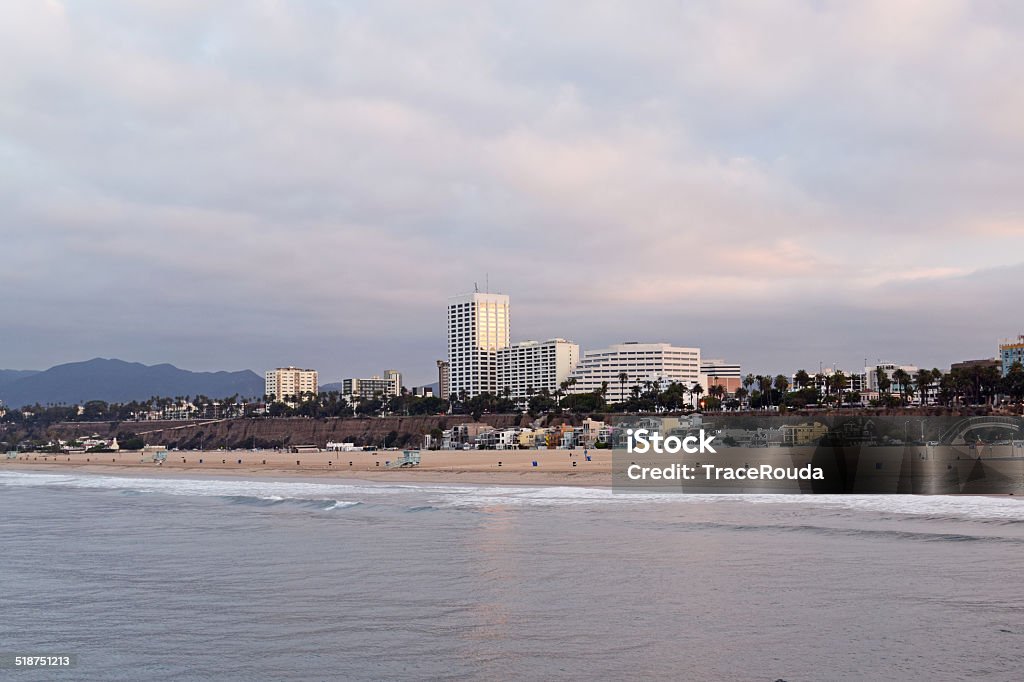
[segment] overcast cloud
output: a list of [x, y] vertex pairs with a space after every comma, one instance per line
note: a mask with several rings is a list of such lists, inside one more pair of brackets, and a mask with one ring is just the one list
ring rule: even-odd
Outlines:
[[11, 0], [0, 9], [0, 221], [4, 257], [0, 275], [0, 367], [38, 368], [99, 355], [201, 370], [303, 365], [319, 368], [323, 382], [398, 367], [414, 384], [434, 380], [433, 360], [445, 354], [445, 298], [486, 284], [512, 296], [513, 339], [568, 337], [588, 348], [623, 340], [668, 341], [741, 362], [747, 370], [776, 372], [833, 363], [850, 368], [878, 358], [929, 366], [994, 355], [997, 338], [1024, 332], [1024, 9], [1016, 2], [513, 2], [136, 2]]

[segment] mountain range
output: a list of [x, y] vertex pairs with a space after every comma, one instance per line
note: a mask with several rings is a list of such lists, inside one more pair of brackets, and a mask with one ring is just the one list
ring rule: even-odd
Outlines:
[[194, 372], [177, 368], [169, 364], [147, 365], [115, 359], [95, 358], [87, 361], [58, 365], [44, 371], [22, 370], [0, 370], [0, 400], [5, 406], [16, 407], [38, 403], [81, 404], [89, 400], [103, 400], [109, 402], [125, 402], [157, 396], [167, 397], [205, 395], [215, 399], [238, 394], [242, 397], [263, 396], [264, 379], [251, 370], [208, 372]]

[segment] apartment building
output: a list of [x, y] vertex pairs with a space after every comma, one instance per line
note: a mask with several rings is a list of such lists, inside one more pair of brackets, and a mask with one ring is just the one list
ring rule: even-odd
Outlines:
[[274, 401], [283, 402], [293, 402], [318, 393], [318, 374], [316, 370], [299, 368], [290, 366], [275, 369], [265, 372], [265, 395], [272, 396]]

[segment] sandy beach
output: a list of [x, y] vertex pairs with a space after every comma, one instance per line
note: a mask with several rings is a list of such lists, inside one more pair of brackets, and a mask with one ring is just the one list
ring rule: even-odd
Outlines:
[[95, 473], [145, 473], [149, 475], [182, 475], [297, 477], [333, 477], [380, 481], [525, 485], [571, 485], [595, 487], [611, 485], [611, 450], [587, 450], [588, 460], [582, 449], [572, 450], [520, 450], [421, 451], [421, 465], [415, 467], [389, 468], [388, 463], [402, 457], [401, 451], [292, 453], [269, 450], [203, 451], [169, 452], [164, 462], [156, 464], [139, 452], [71, 454], [24, 453], [13, 459], [0, 459], [0, 468], [52, 472], [68, 468]]

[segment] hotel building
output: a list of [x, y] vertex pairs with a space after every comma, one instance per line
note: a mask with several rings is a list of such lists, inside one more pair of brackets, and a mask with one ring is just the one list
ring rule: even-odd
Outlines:
[[378, 395], [388, 398], [401, 394], [402, 384], [401, 373], [395, 370], [386, 370], [383, 378], [375, 375], [368, 379], [352, 378], [342, 379], [342, 393], [347, 396], [354, 396], [362, 398], [372, 398]]
[[1002, 376], [1007, 376], [1014, 362], [1019, 362], [1024, 365], [1024, 335], [1020, 335], [1015, 339], [1004, 339], [999, 344], [999, 355], [1002, 366]]
[[[666, 343], [648, 343], [628, 342], [601, 349], [584, 352], [579, 364], [571, 375], [577, 383], [569, 389], [574, 393], [585, 393], [601, 390], [603, 382], [607, 382], [607, 399], [611, 402], [620, 402], [629, 396], [630, 387], [650, 381], [658, 381], [663, 389], [672, 382], [684, 384], [688, 388], [701, 381], [699, 348], [673, 346]], [[619, 377], [623, 372], [628, 377], [623, 385]]]
[[289, 366], [268, 371], [265, 374], [265, 395], [272, 396], [274, 401], [283, 402], [294, 402], [302, 398], [304, 394], [316, 395], [318, 391], [318, 374], [316, 370], [298, 368]]
[[459, 395], [463, 390], [470, 398], [483, 392], [497, 393], [497, 352], [510, 344], [509, 299], [507, 295], [476, 292], [450, 298], [448, 304], [448, 314], [449, 394]]
[[534, 341], [525, 341], [512, 344], [497, 351], [497, 393], [503, 395], [506, 388], [510, 390], [510, 398], [522, 404], [528, 400], [531, 390], [534, 394], [545, 388], [553, 394], [562, 382], [567, 380], [579, 361], [579, 345], [559, 337], [542, 342]]

